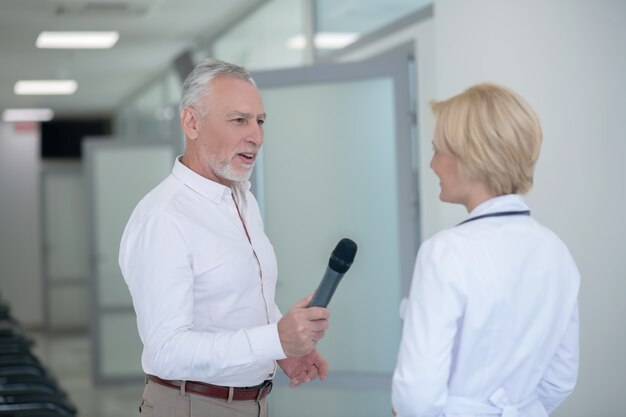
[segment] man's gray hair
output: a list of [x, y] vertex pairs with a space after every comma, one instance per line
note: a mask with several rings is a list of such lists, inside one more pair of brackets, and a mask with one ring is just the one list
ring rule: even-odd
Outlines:
[[225, 62], [215, 58], [207, 58], [198, 64], [185, 80], [182, 87], [181, 99], [179, 106], [180, 114], [184, 108], [188, 106], [192, 106], [202, 113], [206, 110], [202, 102], [206, 98], [209, 92], [208, 85], [212, 80], [219, 76], [223, 76], [235, 78], [255, 84], [249, 72], [243, 67]]

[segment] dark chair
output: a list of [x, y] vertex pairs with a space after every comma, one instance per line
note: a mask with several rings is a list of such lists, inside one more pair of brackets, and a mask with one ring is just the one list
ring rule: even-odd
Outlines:
[[57, 417], [61, 416], [70, 417], [76, 416], [77, 410], [47, 371], [45, 367], [32, 352], [33, 341], [27, 337], [17, 321], [11, 317], [10, 308], [0, 301], [0, 417]]
[[8, 365], [6, 366], [0, 366], [0, 377], [4, 376], [15, 375], [28, 375], [47, 376], [47, 372], [42, 368], [38, 366], [32, 365]]
[[72, 416], [61, 412], [46, 409], [42, 409], [34, 408], [36, 409], [28, 410], [8, 411], [4, 412], [0, 411], [0, 417], [57, 417]]
[[44, 368], [40, 362], [32, 353], [27, 351], [28, 352], [24, 352], [13, 354], [0, 354], [0, 366], [15, 365], [29, 365], [38, 366]]
[[48, 409], [54, 411], [58, 411], [66, 413], [68, 415], [76, 415], [76, 408], [67, 400], [55, 394], [35, 393], [28, 393], [26, 394], [10, 394], [0, 396], [0, 411], [19, 410], [26, 408], [27, 410], [29, 406]]
[[0, 392], [28, 391], [33, 392], [56, 393], [65, 396], [65, 394], [53, 379], [49, 377], [33, 375], [16, 374], [18, 375], [11, 375], [0, 377]]
[[23, 335], [6, 335], [0, 338], [0, 348], [7, 347], [16, 347], [25, 348], [29, 350], [33, 347], [34, 343], [31, 339]]
[[61, 412], [44, 409], [34, 409], [30, 410], [9, 411], [5, 412], [0, 411], [0, 417], [62, 417], [73, 416]]
[[9, 405], [0, 404], [0, 417], [72, 417], [76, 416], [76, 413], [67, 412], [67, 411], [52, 404], [42, 403], [27, 403], [29, 404]]

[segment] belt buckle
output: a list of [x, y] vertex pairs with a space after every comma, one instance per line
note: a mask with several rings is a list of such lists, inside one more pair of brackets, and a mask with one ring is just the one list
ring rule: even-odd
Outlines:
[[258, 402], [261, 400], [266, 389], [268, 389], [267, 390], [268, 395], [271, 390], [272, 386], [272, 382], [271, 380], [267, 380], [263, 382], [263, 383], [259, 389], [259, 391], [256, 400]]

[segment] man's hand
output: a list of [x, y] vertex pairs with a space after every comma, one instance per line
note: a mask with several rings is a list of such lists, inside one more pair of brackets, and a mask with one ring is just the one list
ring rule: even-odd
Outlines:
[[328, 328], [328, 318], [330, 314], [328, 309], [320, 307], [315, 307], [307, 308], [313, 296], [309, 295], [291, 307], [283, 317], [279, 321], [277, 325], [281, 344], [285, 353], [289, 357], [300, 357], [311, 353], [315, 348], [317, 342], [323, 338], [325, 330]]
[[316, 348], [313, 351], [306, 355], [301, 357], [290, 357], [278, 361], [278, 363], [281, 368], [290, 379], [290, 387], [294, 388], [298, 386], [309, 382], [318, 377], [321, 381], [326, 378], [328, 371], [328, 364]]

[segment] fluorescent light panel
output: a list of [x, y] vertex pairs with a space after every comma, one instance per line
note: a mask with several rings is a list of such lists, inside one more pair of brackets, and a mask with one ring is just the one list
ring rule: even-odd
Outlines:
[[36, 47], [41, 48], [68, 49], [103, 49], [110, 48], [119, 40], [119, 33], [114, 31], [45, 31], [40, 33], [36, 41]]
[[[314, 35], [314, 43], [317, 49], [340, 49], [354, 42], [358, 38], [358, 34], [354, 33], [344, 33], [320, 32]], [[306, 45], [306, 38], [302, 35], [297, 35], [297, 36], [290, 38], [287, 45], [289, 49], [304, 49]]]
[[46, 108], [25, 108], [21, 109], [5, 109], [2, 114], [3, 121], [8, 122], [37, 122], [50, 121], [54, 116], [53, 110]]
[[18, 95], [67, 95], [74, 94], [78, 86], [76, 80], [19, 80], [14, 87], [14, 93]]

